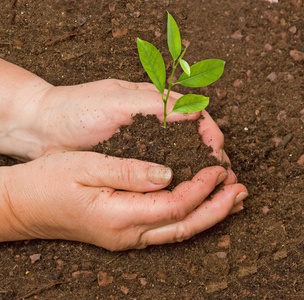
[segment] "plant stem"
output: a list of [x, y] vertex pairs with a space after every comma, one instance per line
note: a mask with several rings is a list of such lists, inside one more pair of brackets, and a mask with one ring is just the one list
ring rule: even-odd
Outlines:
[[166, 128], [166, 122], [167, 116], [172, 112], [168, 113], [167, 112], [167, 103], [172, 86], [173, 86], [178, 83], [172, 83], [173, 76], [177, 67], [179, 63], [179, 59], [182, 59], [186, 51], [188, 46], [187, 45], [183, 52], [177, 60], [177, 63], [174, 59], [173, 64], [172, 72], [171, 74], [169, 83], [168, 87], [168, 91], [165, 99], [164, 99], [162, 94], [162, 99], [164, 103], [164, 123], [163, 127]]
[[165, 100], [164, 98], [162, 99], [164, 103], [164, 123], [163, 127], [166, 128], [166, 120], [168, 115], [167, 112], [167, 103], [171, 89], [174, 84], [172, 82], [173, 76], [178, 65], [178, 60], [176, 64], [175, 65], [175, 60], [173, 63], [173, 67], [169, 82], [167, 94]]

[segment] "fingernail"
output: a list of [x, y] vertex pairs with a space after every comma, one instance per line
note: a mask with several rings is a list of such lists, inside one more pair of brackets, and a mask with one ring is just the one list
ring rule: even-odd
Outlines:
[[244, 200], [248, 195], [248, 193], [244, 192], [242, 192], [238, 194], [235, 199], [234, 204], [235, 205]]
[[224, 173], [221, 173], [217, 179], [216, 184], [217, 185], [223, 181], [227, 176], [228, 175], [227, 172], [222, 172]]
[[148, 180], [154, 184], [165, 184], [167, 183], [171, 180], [173, 173], [171, 169], [166, 167], [158, 166], [152, 166], [149, 168], [148, 175]]
[[237, 206], [232, 209], [231, 210], [229, 213], [229, 214], [233, 214], [238, 212], [244, 209], [244, 207], [240, 205], [241, 206]]

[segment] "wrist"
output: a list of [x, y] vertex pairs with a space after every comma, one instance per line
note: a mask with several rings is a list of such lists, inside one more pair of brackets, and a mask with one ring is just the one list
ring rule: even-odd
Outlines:
[[12, 202], [12, 198], [10, 194], [10, 188], [12, 179], [11, 174], [11, 167], [1, 167], [0, 170], [0, 221], [1, 219], [0, 226], [0, 242], [9, 241], [22, 240], [32, 238], [26, 232], [23, 222], [19, 217], [14, 210]]
[[29, 160], [40, 156], [44, 151], [43, 135], [41, 133], [41, 127], [37, 125], [40, 113], [39, 108], [43, 99], [45, 94], [51, 89], [52, 85], [35, 75], [21, 68], [0, 59], [0, 121], [0, 153], [23, 160]]

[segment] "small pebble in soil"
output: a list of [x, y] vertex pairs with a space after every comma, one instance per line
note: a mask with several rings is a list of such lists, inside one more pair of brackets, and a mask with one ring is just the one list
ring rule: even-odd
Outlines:
[[243, 81], [240, 79], [236, 79], [233, 84], [233, 87], [237, 88], [236, 89], [242, 86], [243, 85]]
[[281, 110], [278, 114], [276, 118], [277, 118], [278, 121], [286, 120], [287, 116], [287, 112], [285, 110]]
[[249, 79], [252, 75], [252, 71], [251, 70], [248, 70], [247, 69], [246, 74]]
[[228, 261], [227, 256], [227, 252], [226, 252], [220, 251], [222, 252], [217, 252], [215, 253], [217, 257], [223, 260], [227, 263]]
[[143, 286], [147, 285], [147, 279], [145, 277], [141, 277], [140, 279], [139, 277], [140, 284]]
[[245, 277], [249, 275], [253, 275], [253, 274], [257, 273], [257, 267], [255, 266], [249, 266], [247, 267], [240, 267], [238, 271], [238, 276], [242, 278], [243, 277]]
[[109, 10], [110, 12], [114, 12], [116, 7], [116, 3], [109, 3]]
[[289, 28], [289, 32], [293, 34], [296, 34], [297, 30], [296, 26], [292, 26]]
[[275, 147], [278, 147], [282, 141], [282, 139], [278, 137], [274, 137], [270, 139], [274, 144]]
[[290, 55], [295, 61], [300, 62], [303, 60], [304, 60], [304, 52], [303, 52], [296, 50], [292, 50], [288, 53], [290, 53]]
[[141, 14], [139, 11], [135, 11], [135, 12], [130, 13], [131, 16], [135, 18], [139, 18]]
[[277, 78], [277, 74], [275, 72], [272, 72], [266, 77], [269, 81], [274, 82]]
[[297, 161], [297, 163], [299, 166], [303, 166], [304, 164], [304, 155], [303, 153]]
[[76, 21], [78, 26], [83, 26], [87, 21], [87, 17], [83, 16], [79, 16], [77, 19], [77, 21]]
[[37, 261], [41, 259], [41, 254], [34, 254], [30, 256], [31, 263], [33, 264]]
[[217, 246], [221, 248], [229, 248], [231, 245], [231, 240], [229, 235], [224, 235], [220, 237], [218, 243], [218, 245]]
[[112, 34], [113, 38], [120, 38], [126, 35], [127, 35], [128, 31], [128, 29], [126, 28], [121, 28], [123, 29], [117, 28], [112, 30]]
[[274, 253], [273, 257], [275, 261], [283, 259], [287, 257], [287, 251], [283, 249], [284, 250], [280, 250], [275, 253]]
[[294, 76], [291, 74], [287, 72], [284, 72], [283, 75], [285, 81], [290, 81], [294, 80]]
[[122, 285], [120, 288], [120, 289], [126, 296], [129, 292], [129, 288], [127, 288], [127, 287]]
[[214, 293], [227, 288], [228, 286], [228, 285], [227, 281], [223, 281], [219, 282], [212, 282], [207, 284], [206, 287], [206, 293], [210, 294], [213, 293]]
[[64, 262], [63, 260], [59, 259], [56, 260], [57, 267], [56, 268], [60, 270], [63, 268]]
[[216, 119], [216, 122], [217, 124], [221, 129], [225, 127], [229, 128], [230, 126], [230, 122], [228, 120], [224, 119]]
[[274, 48], [269, 44], [267, 42], [267, 45], [266, 43], [264, 47], [266, 51], [270, 51]]
[[216, 89], [216, 94], [218, 99], [221, 100], [227, 97], [227, 91], [225, 90]]
[[113, 283], [114, 278], [113, 276], [109, 276], [108, 273], [101, 271], [99, 271], [97, 275], [98, 286], [100, 286], [104, 287], [108, 285]]
[[241, 40], [243, 37], [241, 30], [238, 30], [234, 32], [231, 36], [231, 38], [238, 40]]
[[270, 210], [268, 206], [264, 206], [262, 209], [263, 214], [267, 214], [269, 211]]
[[86, 276], [91, 275], [94, 273], [91, 271], [86, 270], [82, 270], [80, 271], [76, 271], [72, 273], [72, 277], [76, 279], [77, 278], [78, 278], [82, 276]]

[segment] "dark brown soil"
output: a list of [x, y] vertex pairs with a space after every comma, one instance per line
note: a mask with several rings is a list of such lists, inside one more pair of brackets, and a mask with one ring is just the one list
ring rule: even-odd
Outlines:
[[113, 156], [127, 158], [134, 158], [161, 164], [168, 166], [173, 170], [174, 177], [167, 189], [172, 190], [175, 186], [184, 181], [189, 180], [200, 170], [206, 167], [220, 164], [214, 157], [209, 155], [212, 149], [204, 144], [198, 130], [198, 122], [186, 121], [169, 123], [165, 129], [156, 117], [152, 115], [145, 117], [141, 115], [137, 115], [133, 117], [134, 121], [132, 125], [122, 127], [119, 132], [115, 134], [108, 140], [93, 147], [93, 151]]
[[[208, 58], [219, 58], [227, 61], [224, 76], [209, 88], [189, 89], [177, 88], [179, 92], [201, 92], [212, 100], [207, 110], [225, 133], [225, 147], [239, 181], [248, 187], [251, 196], [246, 200], [244, 212], [229, 217], [223, 222], [183, 243], [150, 247], [144, 250], [114, 253], [86, 244], [62, 241], [29, 241], [0, 244], [0, 299], [233, 299], [304, 299], [303, 276], [303, 240], [304, 134], [303, 62], [295, 57], [293, 50], [303, 51], [304, 21], [302, 0], [288, 0], [273, 4], [263, 0], [250, 1], [216, 0], [212, 1], [196, 0], [173, 0], [170, 6], [168, 0], [151, 1], [137, 0], [133, 1], [5, 0], [1, 3], [0, 18], [0, 56], [37, 74], [54, 85], [68, 85], [108, 78], [115, 78], [137, 82], [149, 80], [141, 66], [136, 51], [136, 38], [140, 37], [153, 43], [164, 55], [165, 60], [169, 63], [166, 41], [166, 10], [170, 11], [180, 26], [182, 37], [191, 42], [185, 58], [191, 63]], [[1, 156], [0, 165], [13, 164], [12, 160]], [[100, 287], [97, 281], [107, 275], [108, 284]], [[41, 254], [41, 258], [32, 264], [30, 257], [34, 254]]]

